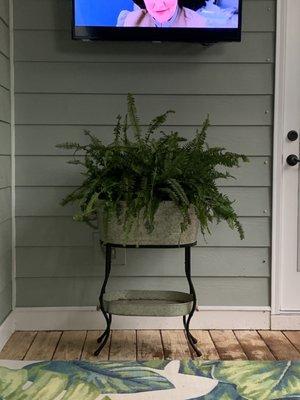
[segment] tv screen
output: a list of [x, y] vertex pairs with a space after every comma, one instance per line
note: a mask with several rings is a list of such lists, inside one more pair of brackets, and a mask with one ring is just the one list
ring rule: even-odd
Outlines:
[[73, 0], [73, 38], [85, 40], [137, 40], [160, 41], [182, 41], [208, 43], [222, 41], [240, 41], [241, 35], [241, 6], [242, 0]]

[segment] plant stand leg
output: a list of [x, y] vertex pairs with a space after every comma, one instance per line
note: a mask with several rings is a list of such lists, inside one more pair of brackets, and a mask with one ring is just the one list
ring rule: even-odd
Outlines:
[[107, 323], [107, 327], [101, 336], [97, 339], [97, 343], [101, 343], [104, 338], [106, 337], [107, 333], [107, 331], [111, 328], [109, 328], [111, 324], [112, 316], [113, 315], [103, 312], [104, 317]]
[[196, 302], [197, 302], [195, 290], [191, 279], [191, 248], [192, 247], [189, 246], [185, 247], [185, 273], [188, 281], [190, 292], [190, 293], [193, 297], [193, 304], [191, 312], [188, 315], [187, 320], [185, 315], [183, 318], [183, 322], [184, 326], [187, 336], [187, 338], [191, 346], [197, 355], [197, 356], [201, 356], [202, 352], [196, 347], [197, 340], [194, 338], [190, 332], [190, 328], [189, 327], [191, 319], [192, 318], [196, 308]]
[[100, 309], [103, 314], [106, 321], [107, 326], [104, 332], [97, 340], [97, 342], [101, 344], [100, 345], [96, 351], [94, 353], [95, 356], [98, 356], [105, 345], [110, 335], [110, 330], [112, 319], [112, 315], [106, 312], [104, 308], [104, 305], [103, 298], [111, 270], [111, 245], [107, 244], [106, 247], [106, 254], [105, 275], [104, 279], [100, 293], [99, 299]]
[[186, 331], [186, 332], [190, 337], [194, 344], [198, 343], [197, 342], [197, 339], [193, 336], [192, 335], [189, 330], [187, 326], [186, 316], [183, 316], [183, 321], [184, 327]]

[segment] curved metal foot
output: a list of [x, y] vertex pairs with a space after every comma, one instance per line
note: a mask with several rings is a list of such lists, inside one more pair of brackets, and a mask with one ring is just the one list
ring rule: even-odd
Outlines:
[[104, 339], [106, 336], [108, 332], [109, 334], [109, 330], [106, 328], [102, 335], [97, 339], [97, 343], [101, 343]]
[[186, 331], [187, 335], [189, 335], [190, 338], [193, 342], [195, 344], [198, 342], [196, 338], [191, 334], [188, 327], [187, 328], [186, 316], [183, 316], [183, 321], [184, 327]]
[[202, 353], [196, 346], [197, 340], [190, 332], [189, 327], [190, 320], [193, 314], [189, 314], [188, 321], [186, 321], [186, 317], [184, 315], [183, 320], [184, 326], [187, 338], [193, 350], [194, 350], [198, 357], [199, 357], [203, 354]]
[[97, 343], [101, 343], [106, 334], [107, 330], [105, 330], [101, 336], [97, 339]]
[[192, 336], [192, 334], [188, 331], [187, 331], [189, 336], [191, 340], [194, 344], [198, 344], [196, 343], [198, 342], [196, 338]]
[[194, 338], [196, 337], [193, 337], [189, 332], [190, 337], [194, 344], [197, 344], [197, 339]]
[[197, 357], [198, 357], [202, 356], [202, 352], [199, 350], [191, 339], [189, 335], [187, 335], [187, 337], [191, 346], [197, 355]]
[[110, 331], [108, 330], [106, 331], [105, 332], [106, 335], [105, 335], [101, 344], [98, 348], [94, 353], [94, 356], [98, 356], [104, 347], [107, 342], [108, 339], [110, 335]]
[[197, 342], [198, 342], [196, 338], [191, 334], [189, 326], [191, 318], [193, 314], [189, 314], [188, 321], [186, 321], [186, 316], [183, 317], [183, 323], [186, 334], [186, 336], [190, 344], [197, 355], [199, 358], [202, 354], [202, 352], [195, 346]]
[[100, 343], [100, 345], [96, 351], [94, 353], [95, 356], [98, 356], [107, 342], [110, 335], [110, 330], [112, 318], [112, 315], [107, 313], [103, 312], [103, 314], [105, 318], [107, 323], [107, 327], [104, 332], [97, 340], [98, 343]]
[[198, 349], [196, 345], [197, 341], [190, 332], [189, 327], [190, 322], [194, 312], [192, 309], [192, 311], [189, 315], [187, 321], [186, 320], [184, 316], [184, 325], [187, 336], [187, 338], [191, 346], [199, 358], [202, 354], [202, 352]]
[[[105, 319], [107, 322], [107, 326], [105, 330], [102, 334], [97, 340], [97, 343], [101, 343], [102, 341], [105, 337], [107, 333], [108, 332], [110, 331], [110, 327], [112, 318], [111, 314], [108, 314], [103, 311], [102, 310], [103, 316], [104, 314]], [[109, 323], [109, 327], [108, 325]]]

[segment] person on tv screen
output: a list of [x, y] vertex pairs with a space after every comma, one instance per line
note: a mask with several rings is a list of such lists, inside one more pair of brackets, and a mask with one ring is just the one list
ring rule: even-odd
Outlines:
[[124, 27], [172, 27], [176, 28], [179, 27], [202, 28], [207, 27], [207, 23], [205, 18], [194, 11], [205, 5], [206, 1], [204, 0], [134, 0], [135, 8], [133, 11], [122, 10], [118, 18], [117, 26]]

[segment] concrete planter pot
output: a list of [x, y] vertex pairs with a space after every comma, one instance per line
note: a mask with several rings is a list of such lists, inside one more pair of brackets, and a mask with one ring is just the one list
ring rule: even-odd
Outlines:
[[[149, 235], [142, 221], [140, 221], [139, 225], [133, 227], [130, 233], [126, 236], [123, 229], [123, 224], [118, 222], [116, 216], [110, 219], [106, 228], [104, 221], [103, 214], [100, 201], [98, 216], [99, 221], [100, 239], [105, 243], [129, 245], [182, 245], [196, 242], [199, 228], [199, 222], [193, 206], [191, 206], [189, 212], [191, 223], [185, 231], [181, 233], [181, 229], [180, 225], [183, 220], [182, 216], [176, 205], [171, 201], [166, 201], [161, 203], [155, 215], [154, 224], [155, 228]], [[124, 220], [125, 208], [121, 215], [121, 222]]]

